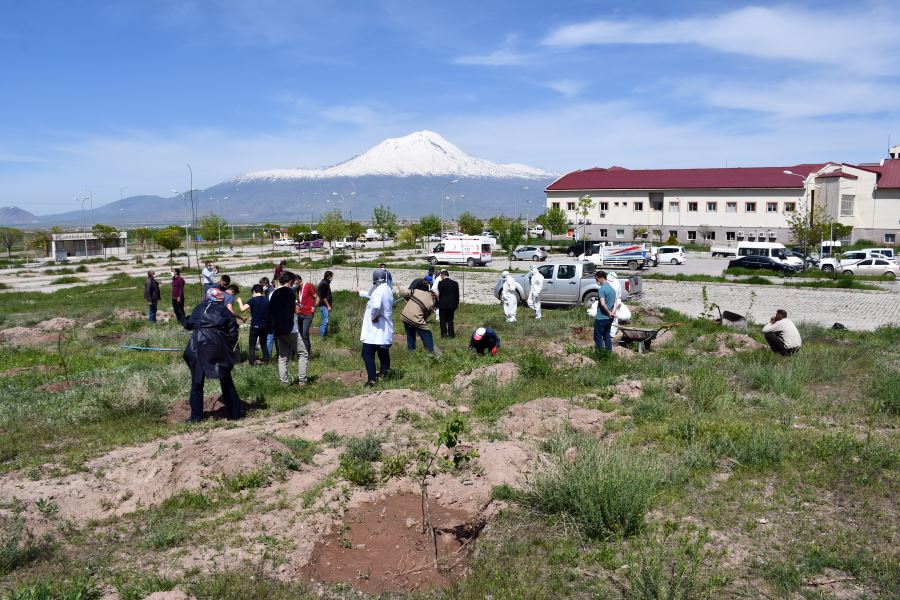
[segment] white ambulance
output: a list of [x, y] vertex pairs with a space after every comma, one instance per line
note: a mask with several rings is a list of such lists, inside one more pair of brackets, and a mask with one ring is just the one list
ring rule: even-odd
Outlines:
[[435, 265], [440, 263], [473, 266], [478, 265], [482, 266], [492, 261], [491, 244], [489, 239], [481, 236], [449, 236], [433, 247], [428, 259], [431, 265]]

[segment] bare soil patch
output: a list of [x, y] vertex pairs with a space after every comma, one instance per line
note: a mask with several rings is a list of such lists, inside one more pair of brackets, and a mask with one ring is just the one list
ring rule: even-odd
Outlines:
[[477, 535], [479, 529], [473, 521], [473, 514], [459, 509], [450, 509], [431, 502], [431, 512], [436, 534], [440, 570], [435, 567], [430, 535], [422, 532], [420, 497], [412, 494], [398, 494], [350, 508], [344, 518], [345, 527], [337, 529], [316, 544], [311, 560], [303, 570], [304, 575], [313, 580], [328, 583], [348, 582], [360, 590], [374, 594], [397, 591], [407, 592], [445, 586], [450, 583], [450, 576], [463, 570], [467, 542]]
[[525, 403], [511, 406], [507, 414], [499, 420], [498, 424], [500, 428], [514, 438], [525, 437], [546, 437], [566, 425], [582, 431], [598, 432], [602, 430], [604, 421], [616, 415], [575, 405], [570, 400], [558, 398], [542, 398]]
[[[736, 353], [749, 351], [764, 348], [765, 346], [746, 334], [734, 333], [707, 334], [696, 339], [698, 344], [707, 344], [712, 337], [716, 345], [715, 356], [729, 356]], [[687, 353], [696, 353], [700, 351], [695, 348], [690, 348]]]
[[325, 373], [319, 376], [319, 381], [324, 382], [332, 382], [344, 384], [356, 384], [365, 383], [367, 380], [367, 374], [363, 371], [338, 371], [334, 372]]
[[596, 364], [594, 360], [582, 354], [575, 352], [570, 353], [566, 347], [557, 342], [551, 342], [545, 348], [545, 352], [559, 362], [566, 366], [581, 367], [590, 366]]
[[28, 367], [16, 367], [0, 372], [0, 378], [7, 377], [14, 377], [22, 374], [31, 373], [46, 373], [52, 371], [51, 367], [44, 365], [36, 365]]
[[87, 386], [91, 386], [101, 384], [104, 380], [70, 380], [60, 382], [41, 385], [35, 389], [39, 391], [45, 391], [53, 393], [59, 393], [67, 391], [76, 387]]
[[639, 380], [633, 380], [626, 378], [615, 385], [616, 395], [621, 399], [634, 399], [639, 397], [642, 393], [642, 382]]
[[59, 334], [42, 331], [27, 327], [17, 326], [0, 331], [0, 342], [20, 346], [46, 346], [57, 342]]
[[514, 379], [519, 374], [519, 369], [516, 363], [509, 362], [503, 363], [492, 364], [477, 368], [468, 373], [462, 373], [457, 375], [454, 379], [454, 385], [458, 388], [469, 388], [476, 380], [482, 380], [491, 378], [495, 378], [498, 385], [505, 385]]
[[[228, 415], [227, 410], [222, 400], [221, 395], [204, 396], [204, 405], [203, 412], [204, 418], [216, 420], [226, 419]], [[189, 418], [191, 413], [188, 399], [171, 406], [166, 414], [164, 418], [166, 422], [171, 423], [183, 422]], [[242, 400], [241, 403], [245, 414], [255, 407], [247, 403]]]
[[76, 322], [72, 319], [57, 317], [41, 322], [34, 326], [35, 329], [46, 332], [57, 332], [61, 330], [69, 329], [75, 326]]

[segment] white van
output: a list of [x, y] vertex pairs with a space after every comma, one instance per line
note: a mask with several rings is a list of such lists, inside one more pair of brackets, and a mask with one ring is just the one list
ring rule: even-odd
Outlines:
[[435, 265], [439, 263], [454, 264], [472, 266], [478, 265], [482, 266], [492, 261], [491, 239], [480, 236], [449, 236], [433, 247], [432, 252], [428, 259], [431, 265]]
[[663, 263], [675, 265], [676, 264], [684, 264], [686, 260], [683, 247], [679, 246], [660, 246], [658, 249], [658, 263]]
[[802, 267], [804, 263], [802, 259], [788, 254], [784, 245], [779, 243], [769, 242], [738, 242], [737, 256], [764, 256], [772, 258], [794, 266]]
[[879, 255], [887, 259], [896, 260], [895, 252], [893, 248], [869, 248], [861, 250], [866, 252], [869, 257], [874, 257], [875, 255]]

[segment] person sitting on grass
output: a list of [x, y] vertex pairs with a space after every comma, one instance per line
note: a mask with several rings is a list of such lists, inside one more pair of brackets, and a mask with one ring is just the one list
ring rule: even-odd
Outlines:
[[191, 413], [186, 422], [193, 423], [202, 421], [204, 405], [203, 399], [204, 383], [206, 378], [219, 379], [222, 393], [222, 401], [226, 408], [228, 419], [239, 419], [245, 415], [231, 373], [235, 363], [233, 349], [237, 343], [239, 330], [235, 317], [224, 307], [224, 293], [216, 287], [211, 287], [207, 293], [206, 302], [199, 304], [185, 321], [184, 328], [192, 333], [184, 352], [183, 357], [191, 372], [191, 389], [189, 401]]
[[784, 356], [789, 356], [795, 354], [799, 351], [802, 344], [801, 337], [797, 328], [791, 320], [787, 318], [787, 312], [783, 309], [778, 309], [775, 314], [770, 320], [762, 329], [766, 340], [773, 351], [778, 354]]
[[480, 356], [487, 352], [494, 357], [498, 353], [500, 346], [500, 338], [493, 329], [485, 327], [479, 327], [474, 331], [467, 349], [476, 351]]

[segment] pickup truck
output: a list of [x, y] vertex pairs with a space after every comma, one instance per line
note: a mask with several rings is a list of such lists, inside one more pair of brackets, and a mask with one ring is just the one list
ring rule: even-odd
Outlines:
[[[598, 286], [594, 277], [596, 267], [593, 263], [574, 262], [566, 263], [545, 264], [537, 269], [545, 279], [540, 303], [567, 306], [583, 305], [588, 306], [596, 299]], [[622, 285], [622, 301], [630, 296], [638, 294], [642, 291], [642, 281], [640, 275], [630, 275], [620, 277]], [[520, 302], [525, 302], [530, 289], [529, 273], [513, 277], [524, 289], [524, 296], [519, 298]], [[494, 287], [494, 295], [499, 299], [503, 283], [502, 276]]]
[[737, 247], [731, 246], [712, 246], [710, 249], [711, 256], [714, 258], [719, 257], [731, 258], [735, 258], [738, 256]]
[[597, 266], [602, 266], [606, 267], [615, 266], [626, 268], [630, 270], [642, 269], [647, 265], [651, 264], [647, 251], [643, 244], [632, 244], [609, 246], [595, 244], [586, 252], [578, 257], [579, 262], [590, 262]]

